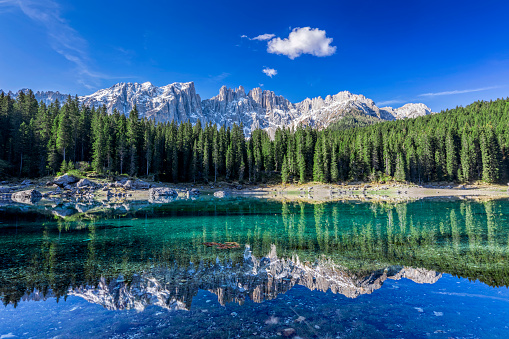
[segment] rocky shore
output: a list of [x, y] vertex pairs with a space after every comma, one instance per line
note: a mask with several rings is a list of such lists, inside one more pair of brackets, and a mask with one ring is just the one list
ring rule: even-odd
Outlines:
[[35, 204], [43, 199], [57, 207], [67, 200], [81, 205], [74, 208], [78, 211], [90, 209], [99, 204], [110, 203], [128, 203], [134, 201], [146, 201], [150, 203], [168, 203], [179, 198], [193, 199], [202, 194], [216, 198], [248, 197], [277, 200], [304, 201], [313, 203], [329, 201], [363, 201], [395, 203], [427, 198], [458, 199], [496, 199], [509, 197], [509, 189], [505, 186], [475, 184], [469, 185], [459, 185], [452, 183], [434, 183], [420, 186], [412, 184], [392, 183], [379, 184], [358, 182], [339, 184], [324, 184], [310, 183], [302, 185], [272, 185], [268, 184], [252, 185], [243, 185], [236, 183], [196, 184], [173, 184], [130, 178], [123, 176], [108, 179], [80, 178], [67, 173], [55, 178], [33, 181], [27, 179], [20, 182], [0, 182], [0, 205], [16, 203], [27, 204]]

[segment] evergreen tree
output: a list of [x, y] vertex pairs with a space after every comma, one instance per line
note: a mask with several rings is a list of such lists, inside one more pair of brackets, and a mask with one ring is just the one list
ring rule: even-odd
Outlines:
[[405, 162], [403, 158], [403, 154], [399, 151], [397, 154], [396, 160], [394, 177], [396, 181], [402, 182], [406, 180], [405, 167]]
[[283, 184], [288, 183], [289, 176], [289, 172], [288, 159], [286, 155], [285, 155], [283, 159], [283, 161], [281, 169], [281, 179]]

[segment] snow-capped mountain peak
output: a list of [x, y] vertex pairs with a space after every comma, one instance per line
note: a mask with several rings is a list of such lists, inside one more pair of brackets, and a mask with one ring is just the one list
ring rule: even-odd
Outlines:
[[[256, 128], [267, 129], [271, 135], [277, 128], [295, 127], [299, 125], [308, 125], [320, 128], [324, 128], [350, 114], [354, 113], [368, 116], [375, 120], [383, 121], [416, 117], [431, 114], [432, 110], [422, 103], [414, 104], [410, 103], [398, 108], [386, 107], [380, 108], [370, 99], [362, 95], [344, 91], [324, 97], [307, 98], [300, 102], [293, 103], [271, 91], [256, 87], [247, 92], [243, 86], [233, 89], [222, 85], [217, 96], [202, 101], [196, 90], [193, 82], [177, 82], [158, 87], [149, 82], [139, 83], [129, 83], [121, 82], [110, 87], [79, 98], [82, 103], [89, 106], [98, 107], [105, 105], [109, 114], [116, 110], [127, 115], [136, 104], [140, 117], [145, 117], [160, 122], [174, 121], [178, 122], [189, 121], [195, 123], [199, 120], [203, 123], [209, 122], [218, 125], [243, 124], [246, 135]], [[58, 92], [36, 92], [36, 100], [42, 100], [47, 104], [55, 100], [65, 101], [67, 96]]]

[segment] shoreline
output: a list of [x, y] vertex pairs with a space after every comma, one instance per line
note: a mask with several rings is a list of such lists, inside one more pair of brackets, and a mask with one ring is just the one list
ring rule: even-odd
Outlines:
[[[396, 183], [373, 183], [355, 182], [340, 184], [309, 183], [303, 184], [260, 184], [254, 185], [223, 182], [204, 184], [189, 183], [175, 184], [147, 180], [143, 181], [153, 187], [167, 187], [179, 191], [179, 197], [186, 196], [186, 192], [192, 189], [197, 189], [202, 195], [212, 195], [219, 191], [224, 191], [227, 197], [240, 197], [286, 201], [300, 201], [314, 203], [337, 201], [391, 202], [392, 203], [413, 201], [423, 199], [464, 199], [485, 200], [509, 198], [509, 186], [477, 183], [473, 184], [431, 183], [423, 185]], [[43, 178], [24, 186], [10, 186], [14, 189], [12, 193], [35, 188], [43, 194], [53, 191], [52, 187], [45, 184], [48, 178]], [[125, 195], [120, 199], [113, 199], [126, 202], [137, 200], [149, 200], [149, 189], [125, 189]], [[93, 190], [93, 199], [99, 201], [108, 200], [107, 193], [100, 189]], [[104, 179], [90, 178], [90, 180], [102, 185], [107, 185], [112, 182]], [[17, 185], [12, 182], [6, 185]]]

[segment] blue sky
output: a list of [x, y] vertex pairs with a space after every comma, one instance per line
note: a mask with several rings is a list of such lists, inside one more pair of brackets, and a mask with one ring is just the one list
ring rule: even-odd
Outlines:
[[174, 82], [194, 81], [198, 92], [203, 99], [216, 95], [221, 85], [231, 87], [244, 86], [247, 90], [261, 85], [294, 102], [310, 97], [324, 96], [346, 90], [372, 98], [379, 105], [398, 107], [409, 102], [423, 102], [436, 111], [470, 103], [480, 99], [487, 100], [509, 96], [509, 48], [508, 1], [353, 1], [125, 1], [0, 0], [0, 88], [6, 90], [28, 88], [84, 95], [120, 82], [150, 82], [159, 86]]

